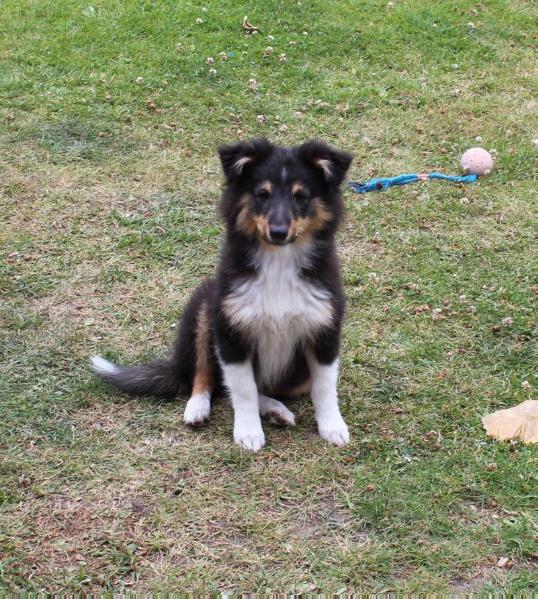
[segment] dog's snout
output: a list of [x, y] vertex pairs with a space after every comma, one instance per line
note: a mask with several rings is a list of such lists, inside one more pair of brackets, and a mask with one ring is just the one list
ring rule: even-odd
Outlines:
[[277, 242], [281, 242], [285, 241], [288, 235], [288, 225], [271, 225], [269, 231], [271, 240]]

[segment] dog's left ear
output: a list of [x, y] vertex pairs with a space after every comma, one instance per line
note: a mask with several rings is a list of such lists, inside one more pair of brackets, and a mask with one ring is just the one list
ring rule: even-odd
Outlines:
[[322, 172], [326, 182], [332, 185], [338, 186], [343, 180], [348, 170], [353, 158], [351, 154], [337, 149], [319, 140], [311, 140], [298, 147], [298, 155], [303, 161]]
[[226, 179], [230, 182], [237, 179], [246, 172], [255, 164], [261, 162], [270, 156], [275, 147], [266, 139], [262, 138], [259, 138], [248, 141], [244, 141], [231, 145], [221, 145], [218, 150], [222, 166]]

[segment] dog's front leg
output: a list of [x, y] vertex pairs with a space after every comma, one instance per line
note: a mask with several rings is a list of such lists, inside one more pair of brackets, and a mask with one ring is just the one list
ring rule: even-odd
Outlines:
[[311, 376], [311, 398], [314, 406], [316, 419], [320, 436], [334, 445], [342, 446], [348, 443], [350, 439], [348, 428], [341, 415], [338, 404], [337, 386], [338, 372], [338, 358], [336, 357], [328, 363], [321, 362], [315, 350], [307, 353], [307, 357]]
[[244, 338], [230, 323], [224, 312], [218, 310], [214, 317], [214, 330], [216, 338], [216, 350], [224, 381], [224, 385], [227, 387], [234, 411], [234, 441], [240, 446], [252, 451], [258, 451], [265, 445], [265, 439], [260, 418], [258, 392], [253, 370], [252, 357], [253, 351]]
[[237, 444], [251, 451], [258, 451], [264, 446], [265, 442], [259, 411], [258, 393], [251, 360], [249, 359], [242, 363], [221, 363], [225, 384], [230, 394], [234, 412], [234, 439]]

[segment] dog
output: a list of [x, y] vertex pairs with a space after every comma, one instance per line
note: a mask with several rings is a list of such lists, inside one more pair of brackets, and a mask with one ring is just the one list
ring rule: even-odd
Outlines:
[[219, 208], [226, 227], [216, 277], [203, 282], [193, 293], [183, 313], [175, 343], [167, 358], [136, 366], [118, 366], [98, 356], [92, 358], [93, 368], [100, 377], [128, 394], [173, 397], [181, 390], [191, 392], [184, 413], [184, 423], [193, 426], [203, 425], [209, 418], [212, 398], [221, 390], [228, 392], [234, 411], [234, 440], [239, 446], [255, 452], [265, 445], [261, 415], [284, 425], [295, 425], [294, 414], [279, 400], [310, 392], [320, 436], [334, 445], [343, 446], [351, 439], [339, 409], [337, 391], [339, 345], [345, 302], [335, 244], [335, 234], [344, 214], [340, 188], [352, 160], [351, 155], [316, 139], [294, 147], [277, 146], [262, 138], [219, 147], [219, 152], [225, 183]]

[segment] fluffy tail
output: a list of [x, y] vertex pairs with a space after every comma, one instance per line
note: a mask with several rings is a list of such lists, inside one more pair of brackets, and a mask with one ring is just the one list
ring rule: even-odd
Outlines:
[[91, 361], [94, 371], [104, 380], [130, 395], [156, 395], [171, 398], [177, 394], [182, 380], [182, 374], [174, 360], [157, 360], [150, 363], [125, 367], [118, 366], [99, 356], [92, 356]]

